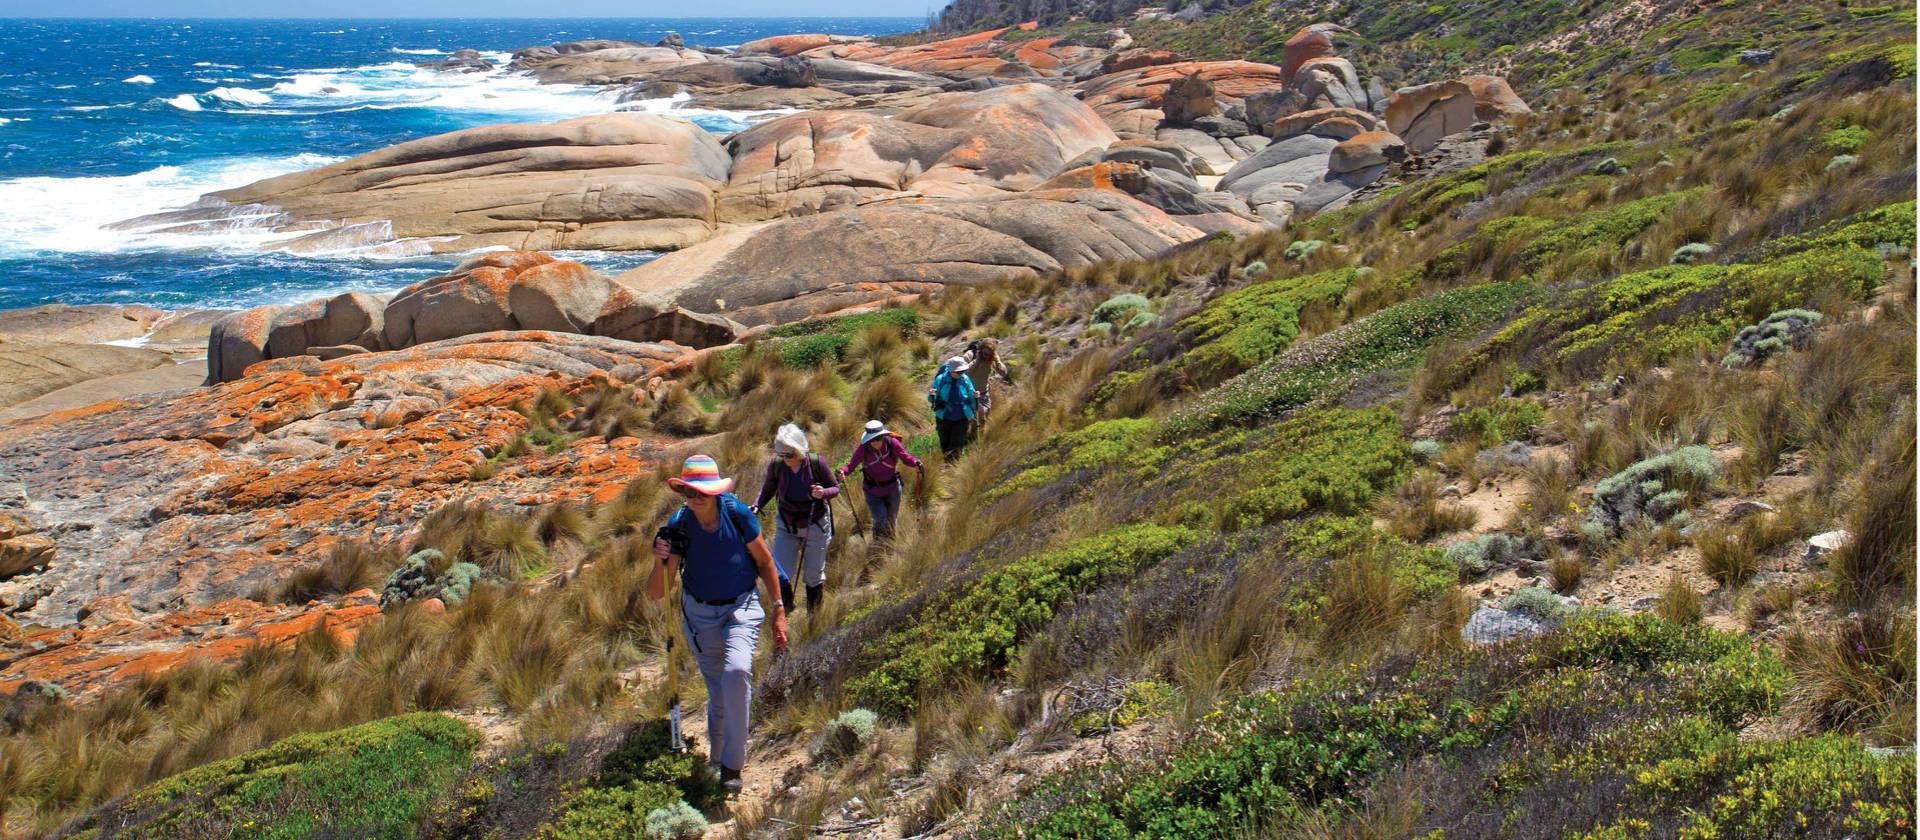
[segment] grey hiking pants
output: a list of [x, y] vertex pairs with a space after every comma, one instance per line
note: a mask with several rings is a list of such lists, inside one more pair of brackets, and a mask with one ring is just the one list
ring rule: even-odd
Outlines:
[[811, 587], [824, 584], [827, 550], [832, 534], [825, 518], [810, 524], [805, 529], [804, 556], [801, 556], [801, 534], [791, 529], [784, 516], [776, 514], [776, 530], [771, 550], [781, 579]]
[[709, 699], [707, 713], [709, 758], [735, 771], [744, 767], [749, 730], [753, 659], [764, 614], [756, 590], [749, 590], [731, 604], [709, 605], [683, 595], [683, 614], [687, 641], [704, 679]]

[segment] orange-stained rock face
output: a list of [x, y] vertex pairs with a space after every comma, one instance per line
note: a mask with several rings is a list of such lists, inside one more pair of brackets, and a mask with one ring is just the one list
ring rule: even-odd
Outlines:
[[778, 36], [749, 42], [740, 46], [739, 55], [803, 56], [849, 60], [956, 78], [1017, 77], [1036, 72], [1045, 75], [1056, 74], [1069, 65], [1096, 60], [1104, 51], [1088, 47], [1058, 44], [1055, 38], [1044, 38], [1013, 44], [998, 39], [1005, 27], [917, 45], [893, 46], [878, 44], [862, 38], [816, 34]]
[[1213, 93], [1221, 104], [1237, 104], [1245, 97], [1261, 91], [1280, 87], [1283, 72], [1280, 67], [1254, 62], [1234, 61], [1182, 61], [1153, 65], [1110, 73], [1086, 81], [1077, 86], [1085, 92], [1081, 99], [1121, 134], [1140, 133], [1128, 116], [1135, 112], [1160, 110], [1164, 107], [1168, 91], [1176, 84], [1196, 75], [1213, 86]]
[[309, 357], [261, 362], [237, 382], [141, 400], [109, 402], [0, 427], [0, 486], [12, 487], [22, 501], [13, 528], [53, 537], [56, 551], [47, 567], [0, 582], [0, 609], [17, 622], [71, 627], [85, 606], [93, 624], [145, 626], [168, 621], [167, 615], [269, 589], [343, 539], [402, 540], [427, 513], [454, 499], [475, 499], [498, 505], [607, 498], [648, 470], [668, 440], [587, 437], [552, 456], [541, 450], [500, 463], [491, 479], [474, 480], [472, 468], [522, 432], [527, 421], [510, 407], [550, 387], [577, 391], [602, 382], [642, 382], [686, 352], [682, 347], [553, 332], [490, 333], [322, 362]]
[[1282, 64], [1285, 79], [1291, 81], [1303, 65], [1313, 59], [1336, 56], [1335, 35], [1352, 34], [1350, 30], [1333, 23], [1317, 23], [1302, 28], [1283, 45]]
[[1470, 75], [1461, 77], [1460, 81], [1468, 86], [1474, 95], [1476, 117], [1482, 120], [1496, 120], [1531, 114], [1531, 108], [1511, 87], [1503, 77], [1490, 75]]
[[301, 606], [270, 606], [246, 599], [231, 599], [146, 620], [128, 620], [94, 623], [84, 628], [68, 627], [21, 631], [11, 637], [0, 634], [0, 694], [10, 693], [26, 682], [43, 681], [59, 685], [79, 699], [148, 674], [157, 674], [195, 658], [229, 661], [255, 645], [289, 645], [303, 633], [319, 630], [350, 644], [362, 624], [379, 614], [378, 597], [370, 590], [359, 590], [333, 605], [314, 603]]

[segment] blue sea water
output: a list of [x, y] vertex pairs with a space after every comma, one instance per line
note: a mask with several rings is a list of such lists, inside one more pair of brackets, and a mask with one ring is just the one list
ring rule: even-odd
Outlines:
[[[449, 268], [457, 256], [381, 259], [355, 256], [303, 257], [261, 251], [258, 237], [165, 239], [103, 229], [112, 222], [190, 203], [203, 193], [326, 163], [409, 139], [485, 124], [554, 121], [617, 109], [612, 94], [592, 88], [542, 84], [504, 71], [482, 74], [437, 73], [413, 66], [463, 48], [478, 49], [504, 68], [510, 50], [585, 37], [653, 41], [674, 30], [691, 45], [728, 46], [771, 35], [806, 32], [880, 35], [917, 28], [918, 18], [635, 18], [515, 20], [0, 20], [0, 174], [0, 309], [48, 303], [140, 303], [169, 308], [245, 306], [301, 300], [340, 290], [390, 291]], [[720, 134], [741, 129], [751, 115], [673, 110]], [[583, 253], [570, 255], [609, 272], [649, 260], [646, 254]], [[663, 111], [672, 104], [656, 101], [618, 106]]]

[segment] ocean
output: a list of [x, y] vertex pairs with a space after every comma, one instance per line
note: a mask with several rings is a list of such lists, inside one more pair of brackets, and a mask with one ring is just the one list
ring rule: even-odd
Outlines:
[[[49, 303], [135, 303], [167, 308], [222, 308], [297, 301], [350, 289], [384, 293], [446, 270], [460, 259], [455, 255], [383, 260], [349, 254], [315, 257], [261, 252], [257, 238], [173, 240], [106, 230], [104, 224], [189, 203], [204, 193], [318, 165], [411, 139], [467, 127], [510, 122], [548, 122], [617, 109], [612, 95], [581, 86], [543, 85], [504, 71], [482, 74], [439, 73], [413, 67], [461, 48], [475, 48], [504, 66], [513, 48], [587, 38], [656, 41], [672, 30], [690, 45], [729, 46], [770, 35], [809, 32], [873, 35], [914, 30], [925, 23], [919, 18], [631, 18], [627, 19], [457, 20], [0, 20], [0, 164], [0, 310]], [[643, 253], [567, 253], [608, 273], [624, 270], [655, 256]], [[750, 114], [672, 110], [719, 134], [738, 131]], [[665, 100], [619, 106], [660, 111], [672, 109]]]

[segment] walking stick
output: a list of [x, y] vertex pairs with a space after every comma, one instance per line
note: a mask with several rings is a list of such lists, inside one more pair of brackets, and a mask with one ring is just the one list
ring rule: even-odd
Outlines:
[[[682, 731], [678, 669], [674, 658], [675, 648], [675, 635], [679, 628], [669, 628], [666, 638], [665, 649], [666, 653], [665, 662], [669, 695], [668, 725], [669, 727], [670, 753], [682, 753], [686, 751], [686, 745]], [[677, 581], [669, 585], [669, 597], [672, 602], [669, 607], [670, 615], [677, 616], [680, 609], [677, 593], [678, 586]]]
[[853, 505], [845, 484], [845, 479], [841, 478], [838, 483], [841, 490], [841, 496], [855, 525], [855, 536], [864, 537], [866, 533], [865, 525], [861, 520], [857, 506]]

